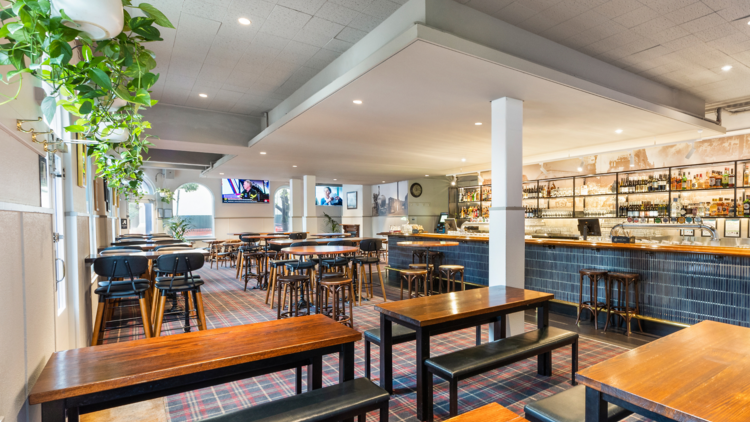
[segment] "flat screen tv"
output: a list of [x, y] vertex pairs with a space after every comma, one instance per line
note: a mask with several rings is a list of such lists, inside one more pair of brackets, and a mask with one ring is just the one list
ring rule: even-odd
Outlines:
[[270, 182], [262, 180], [240, 179], [222, 179], [222, 203], [270, 203]]
[[316, 205], [323, 206], [343, 206], [342, 193], [342, 186], [324, 185], [317, 185], [316, 188]]

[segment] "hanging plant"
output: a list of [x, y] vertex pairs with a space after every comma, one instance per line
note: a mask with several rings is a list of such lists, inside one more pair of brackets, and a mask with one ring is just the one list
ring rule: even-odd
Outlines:
[[[143, 47], [143, 43], [162, 40], [156, 26], [174, 28], [165, 15], [146, 2], [133, 7], [129, 0], [121, 0], [124, 8], [124, 29], [112, 39], [95, 41], [62, 10], [53, 11], [49, 0], [9, 0], [9, 4], [0, 10], [0, 38], [6, 38], [10, 43], [0, 44], [0, 65], [11, 65], [15, 69], [0, 77], [5, 84], [18, 83], [18, 92], [2, 104], [15, 99], [21, 91], [22, 81], [20, 74], [28, 73], [42, 81], [48, 94], [41, 104], [42, 111], [47, 122], [51, 122], [59, 105], [78, 119], [72, 125], [65, 127], [66, 131], [80, 134], [79, 139], [94, 141], [87, 149], [87, 154], [94, 157], [100, 177], [105, 177], [117, 193], [136, 198], [140, 197], [139, 187], [143, 180], [143, 155], [151, 144], [145, 131], [151, 127], [139, 112], [140, 107], [152, 107], [157, 101], [151, 99], [151, 87], [157, 82], [159, 75], [150, 72], [156, 67], [155, 54]], [[131, 17], [128, 9], [140, 9], [146, 16]], [[73, 62], [75, 49], [80, 60]]]
[[160, 197], [160, 201], [164, 203], [170, 204], [173, 202], [174, 196], [174, 192], [166, 188], [160, 188], [157, 190]]

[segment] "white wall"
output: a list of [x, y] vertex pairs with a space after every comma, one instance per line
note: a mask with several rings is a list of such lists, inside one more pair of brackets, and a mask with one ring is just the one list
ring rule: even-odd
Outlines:
[[[443, 177], [415, 179], [407, 181], [408, 197], [408, 223], [422, 225], [426, 232], [434, 232], [440, 212], [448, 212], [448, 195], [449, 181]], [[371, 221], [371, 235], [376, 237], [377, 233], [389, 231], [390, 226], [400, 226], [407, 223], [402, 216], [372, 216]], [[364, 188], [367, 193], [365, 214], [371, 214], [373, 186], [368, 186]], [[412, 183], [419, 183], [423, 189], [422, 195], [418, 198], [411, 196], [411, 187]]]
[[[355, 224], [360, 226], [360, 236], [365, 237], [371, 237], [373, 236], [369, 202], [365, 205], [367, 201], [371, 201], [370, 186], [356, 185], [343, 185], [342, 190], [344, 203], [342, 211], [342, 224]], [[350, 192], [356, 192], [357, 196], [357, 209], [347, 209], [347, 194]], [[367, 191], [366, 195], [363, 193]]]

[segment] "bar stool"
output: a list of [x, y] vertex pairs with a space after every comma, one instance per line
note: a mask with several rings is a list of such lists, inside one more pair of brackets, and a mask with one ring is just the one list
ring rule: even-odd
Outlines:
[[[382, 239], [365, 239], [360, 242], [360, 251], [364, 252], [364, 255], [355, 256], [352, 261], [355, 265], [359, 265], [358, 296], [359, 306], [361, 306], [362, 294], [363, 285], [365, 288], [365, 292], [371, 299], [374, 295], [373, 291], [372, 268], [372, 264], [376, 265], [376, 267], [381, 287], [384, 302], [387, 302], [386, 292], [382, 276], [379, 265], [380, 260], [379, 253], [382, 248]], [[365, 277], [369, 272], [369, 280]], [[366, 274], [365, 265], [367, 265], [368, 269]]]
[[[148, 305], [146, 299], [146, 292], [150, 286], [150, 281], [136, 277], [148, 271], [148, 258], [139, 256], [114, 256], [110, 257], [104, 256], [97, 258], [94, 264], [94, 272], [98, 275], [109, 279], [98, 283], [99, 287], [94, 292], [99, 296], [91, 346], [98, 345], [101, 337], [103, 327], [107, 322], [104, 316], [105, 310], [109, 316], [114, 305], [109, 301], [115, 299], [121, 299], [127, 297], [137, 296], [139, 304], [145, 337], [150, 338], [152, 333]], [[115, 281], [114, 278], [129, 278], [129, 280]]]
[[269, 305], [269, 294], [270, 296], [270, 306], [272, 310], [274, 306], [274, 298], [278, 290], [280, 296], [281, 290], [277, 288], [277, 279], [280, 272], [283, 276], [285, 273], [286, 264], [289, 263], [297, 262], [297, 259], [270, 259], [270, 257], [276, 257], [280, 255], [281, 251], [284, 247], [280, 245], [270, 244], [268, 254], [267, 252], [268, 262], [268, 267], [270, 270], [269, 285], [267, 291], [265, 303]]
[[236, 278], [239, 278], [244, 268], [244, 253], [254, 252], [258, 252], [260, 248], [259, 243], [261, 238], [258, 238], [259, 234], [255, 233], [244, 233], [239, 236], [239, 241], [243, 244], [238, 248]]
[[[256, 278], [257, 283], [254, 289], [262, 289], [263, 285], [265, 266], [265, 254], [260, 251], [255, 251], [253, 252], [246, 252], [242, 253], [242, 263], [244, 270], [243, 279], [244, 277], [244, 290], [245, 292], [250, 278]], [[256, 267], [256, 272], [252, 272], [253, 262]]]
[[[610, 296], [608, 273], [606, 270], [594, 269], [582, 269], [578, 271], [580, 276], [579, 283], [579, 295], [578, 312], [576, 324], [580, 325], [581, 316], [584, 309], [588, 309], [594, 321], [595, 329], [598, 329], [598, 312], [607, 310]], [[598, 302], [598, 286], [600, 280], [604, 282], [605, 294], [605, 302]], [[584, 277], [587, 277], [589, 282], [589, 301], [583, 301]]]
[[[319, 284], [320, 291], [318, 300], [322, 303], [322, 309], [327, 310], [329, 294], [332, 298], [333, 304], [328, 316], [334, 320], [353, 329], [353, 306], [354, 298], [352, 284], [352, 279], [349, 277], [324, 277]], [[349, 313], [346, 312], [346, 304], [347, 300], [349, 304]], [[323, 296], [322, 300], [319, 296]]]
[[159, 337], [161, 333], [167, 295], [180, 293], [184, 295], [186, 305], [185, 314], [185, 331], [190, 332], [189, 318], [193, 307], [196, 313], [198, 329], [202, 331], [207, 329], [204, 307], [200, 287], [205, 283], [199, 277], [193, 276], [192, 272], [204, 266], [204, 258], [202, 254], [188, 253], [177, 253], [159, 257], [157, 263], [160, 272], [171, 274], [170, 276], [156, 278], [155, 286], [160, 295], [154, 328], [154, 337]]
[[[306, 293], [303, 286], [309, 282], [309, 277], [302, 275], [285, 275], [277, 277], [276, 282], [279, 287], [277, 309], [277, 319], [287, 318], [310, 314], [310, 308], [308, 305], [304, 313], [300, 314], [300, 299], [304, 300]], [[288, 292], [289, 296], [288, 311], [283, 312]]]
[[[317, 263], [313, 256], [306, 260], [304, 256], [300, 256], [297, 260], [293, 260], [285, 264], [285, 267], [288, 273], [296, 273], [299, 275], [305, 274], [308, 279], [308, 283], [303, 283], [301, 287], [304, 289], [309, 289], [309, 295], [312, 296], [314, 292], [316, 280], [315, 279], [315, 270]], [[318, 243], [314, 241], [302, 241], [293, 243], [289, 246], [292, 248], [310, 246], [318, 246]], [[307, 297], [307, 294], [303, 294], [302, 297]]]
[[442, 281], [444, 277], [446, 281], [446, 293], [456, 291], [455, 284], [460, 280], [457, 280], [457, 276], [460, 272], [461, 277], [460, 281], [461, 285], [461, 291], [465, 291], [464, 272], [464, 266], [458, 265], [440, 265], [439, 268], [440, 277], [439, 278], [439, 293], [442, 293]]
[[[407, 284], [407, 292], [408, 298], [413, 298], [420, 297], [419, 288], [419, 282], [425, 280], [427, 276], [427, 271], [423, 269], [405, 269], [400, 271], [401, 300], [403, 300], [404, 284], [405, 280]], [[425, 297], [427, 294], [427, 283], [423, 281], [425, 293]]]
[[[606, 331], [608, 327], [611, 315], [612, 314], [620, 316], [626, 324], [627, 335], [630, 336], [631, 332], [630, 323], [631, 319], [636, 315], [640, 315], [639, 308], [640, 275], [635, 273], [609, 272], [608, 275], [609, 284], [608, 288], [609, 292], [608, 296], [609, 300], [607, 310], [607, 319], [604, 330]], [[630, 308], [630, 287], [633, 286], [634, 302], [634, 307]], [[617, 301], [614, 300], [615, 285], [617, 293]], [[642, 328], [640, 322], [637, 318], [639, 329], [642, 333]]]
[[[409, 269], [426, 270], [426, 263], [413, 263], [408, 265]], [[425, 284], [425, 295], [431, 295], [433, 290], [432, 279], [428, 286], [427, 281], [427, 277], [425, 277], [424, 286]], [[428, 274], [433, 274], [435, 267], [432, 263], [430, 265]], [[442, 280], [439, 278], [439, 284], [442, 285]]]

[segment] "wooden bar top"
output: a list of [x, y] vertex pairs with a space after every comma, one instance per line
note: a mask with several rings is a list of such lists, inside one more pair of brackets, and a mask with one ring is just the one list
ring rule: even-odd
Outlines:
[[682, 421], [710, 421], [737, 422], [750, 420], [750, 329], [712, 321], [704, 321], [697, 324], [578, 372], [575, 378], [582, 384], [669, 418]]
[[345, 326], [323, 315], [307, 316], [145, 339], [69, 350], [53, 353], [31, 391], [29, 398], [29, 404], [38, 404], [128, 386], [252, 362], [290, 354], [350, 343], [361, 339], [361, 333]]
[[554, 294], [503, 286], [495, 286], [486, 288], [482, 288], [392, 302], [376, 305], [375, 309], [393, 318], [418, 326], [427, 326], [469, 317], [554, 299]]

